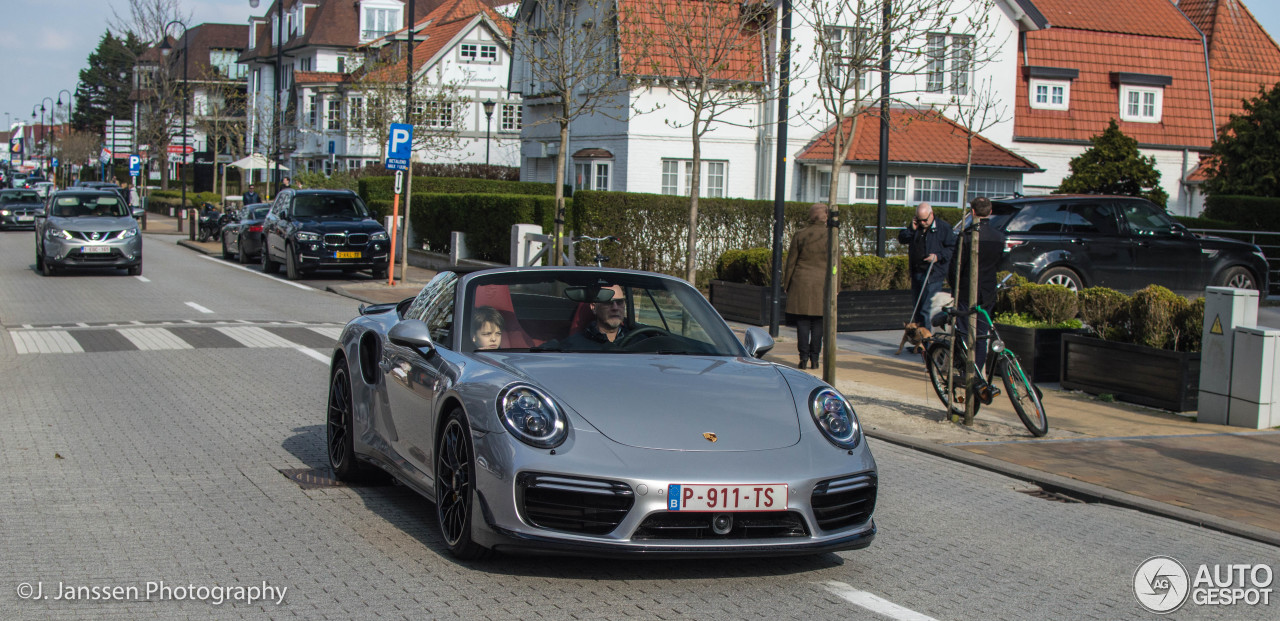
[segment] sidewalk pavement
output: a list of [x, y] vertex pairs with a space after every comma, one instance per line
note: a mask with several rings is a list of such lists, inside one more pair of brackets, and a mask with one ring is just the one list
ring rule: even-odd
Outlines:
[[[1195, 418], [1118, 402], [1105, 402], [1085, 394], [1060, 390], [1055, 384], [1042, 386], [1051, 431], [1043, 438], [1031, 437], [1004, 396], [981, 409], [970, 428], [947, 421], [942, 405], [932, 391], [921, 355], [892, 353], [900, 332], [841, 333], [837, 350], [836, 387], [849, 398], [870, 438], [911, 448], [1000, 473], [1028, 483], [1028, 492], [1035, 488], [1084, 502], [1103, 502], [1179, 520], [1280, 547], [1280, 430], [1252, 430], [1193, 422]], [[410, 266], [404, 280], [395, 286], [373, 281], [324, 285], [328, 291], [368, 303], [396, 302], [415, 295], [436, 272]], [[797, 365], [794, 329], [783, 327], [774, 349], [764, 358], [785, 365]], [[220, 243], [183, 240], [177, 243], [208, 254], [220, 253]], [[147, 233], [177, 232], [172, 218], [159, 217]], [[733, 322], [739, 336], [747, 327]], [[808, 371], [821, 377], [821, 370]]]

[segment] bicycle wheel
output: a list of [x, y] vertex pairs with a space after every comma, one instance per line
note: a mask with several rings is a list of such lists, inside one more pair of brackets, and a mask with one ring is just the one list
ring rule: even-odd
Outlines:
[[1043, 405], [1040, 391], [1028, 378], [1015, 357], [1003, 354], [999, 359], [1000, 371], [1009, 398], [1017, 414], [1032, 435], [1038, 437], [1044, 436], [1048, 430], [1047, 414]]
[[[926, 363], [928, 368], [931, 384], [937, 395], [945, 407], [948, 402], [947, 393], [947, 369], [951, 372], [952, 391], [953, 397], [950, 401], [950, 414], [963, 416], [965, 412], [964, 402], [966, 393], [963, 383], [963, 374], [961, 369], [950, 363], [950, 344], [945, 341], [936, 341], [926, 348]], [[981, 405], [981, 401], [974, 401], [974, 409], [975, 415]], [[961, 351], [958, 364], [963, 364], [966, 359]]]

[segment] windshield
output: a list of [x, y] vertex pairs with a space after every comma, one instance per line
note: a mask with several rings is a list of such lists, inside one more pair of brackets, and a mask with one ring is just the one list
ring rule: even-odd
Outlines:
[[368, 212], [361, 201], [357, 197], [349, 195], [304, 195], [295, 196], [293, 207], [293, 216], [301, 218], [345, 217], [352, 218], [363, 218], [368, 216]]
[[117, 196], [82, 195], [62, 195], [53, 199], [52, 216], [59, 217], [124, 217], [130, 215]]
[[40, 198], [36, 191], [5, 191], [0, 194], [0, 203], [4, 204], [21, 203], [40, 203]]
[[644, 353], [729, 356], [741, 356], [744, 352], [733, 333], [699, 292], [680, 281], [650, 275], [588, 271], [537, 271], [496, 274], [471, 280], [464, 305], [463, 351], [496, 350], [539, 352]]
[[270, 209], [270, 205], [266, 206], [255, 208], [250, 211], [247, 220], [263, 220]]

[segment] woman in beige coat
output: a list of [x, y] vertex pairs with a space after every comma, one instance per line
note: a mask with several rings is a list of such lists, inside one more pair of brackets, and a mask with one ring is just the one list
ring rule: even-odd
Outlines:
[[823, 338], [823, 308], [827, 247], [827, 232], [828, 206], [817, 202], [809, 208], [809, 225], [794, 234], [787, 257], [782, 285], [787, 294], [786, 311], [796, 323], [800, 369], [818, 368]]

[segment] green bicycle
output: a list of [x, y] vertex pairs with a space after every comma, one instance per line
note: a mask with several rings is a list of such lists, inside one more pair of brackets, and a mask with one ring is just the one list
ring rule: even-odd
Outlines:
[[[986, 391], [980, 391], [973, 405], [975, 414], [983, 403], [990, 404], [997, 392], [990, 388], [994, 373], [1000, 374], [1004, 385], [1016, 413], [1033, 436], [1040, 437], [1045, 435], [1049, 428], [1046, 412], [1042, 402], [1042, 393], [1026, 375], [1016, 355], [1004, 346], [987, 311], [977, 306], [973, 312], [978, 312], [990, 327], [989, 333], [979, 339], [989, 341], [989, 351], [996, 359], [989, 362], [985, 377]], [[972, 360], [965, 338], [957, 339], [955, 344], [956, 360], [952, 364], [951, 357], [953, 333], [939, 332], [928, 339], [925, 356], [931, 383], [936, 393], [950, 413], [963, 416], [965, 412], [964, 402], [966, 391], [963, 381], [966, 367], [977, 377], [984, 377], [981, 371]], [[965, 317], [970, 313], [946, 307], [943, 311], [946, 319]]]

